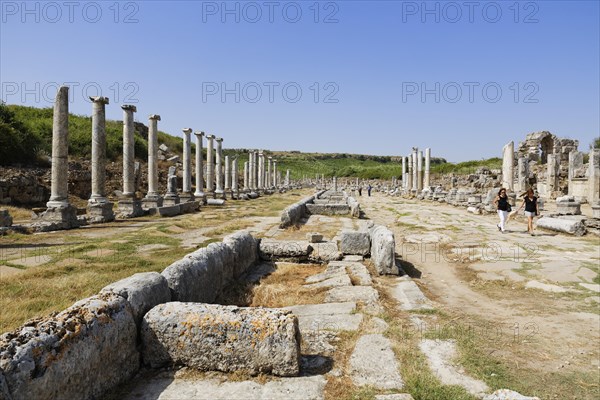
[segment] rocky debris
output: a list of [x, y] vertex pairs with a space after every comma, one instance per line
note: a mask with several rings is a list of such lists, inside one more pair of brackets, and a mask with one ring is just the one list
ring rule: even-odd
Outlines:
[[172, 302], [156, 306], [145, 315], [142, 325], [141, 335], [143, 346], [143, 360], [146, 365], [157, 368], [167, 365], [182, 365], [204, 371], [216, 370], [225, 372], [244, 371], [252, 374], [267, 373], [282, 376], [295, 376], [299, 374], [300, 336], [297, 317], [290, 312], [284, 310], [257, 308], [244, 308], [205, 304]]
[[421, 291], [414, 281], [407, 277], [398, 278], [398, 283], [392, 288], [391, 294], [400, 304], [400, 309], [410, 311], [417, 310], [431, 310], [433, 308], [429, 300]]
[[103, 288], [100, 293], [112, 292], [126, 299], [131, 306], [134, 319], [138, 328], [141, 326], [142, 318], [150, 309], [159, 304], [165, 303], [171, 301], [171, 296], [167, 280], [160, 274], [156, 272], [148, 272], [146, 273], [138, 273], [119, 281], [113, 283]]
[[393, 232], [384, 226], [376, 226], [370, 230], [371, 242], [371, 259], [377, 271], [381, 275], [389, 274], [398, 275], [399, 271], [395, 261], [395, 240]]
[[537, 397], [532, 397], [524, 396], [517, 392], [511, 390], [505, 389], [499, 389], [494, 392], [483, 397], [483, 400], [541, 400]]
[[341, 234], [341, 250], [343, 254], [354, 255], [361, 255], [363, 256], [369, 254], [371, 250], [371, 241], [369, 233], [365, 231], [361, 231], [343, 230]]
[[9, 210], [0, 210], [0, 227], [9, 227], [12, 225], [13, 219], [10, 215], [8, 211]]
[[0, 368], [4, 373], [13, 400], [48, 399], [100, 398], [109, 390], [133, 377], [139, 368], [139, 354], [136, 349], [137, 330], [130, 305], [125, 299], [113, 293], [105, 293], [82, 300], [56, 315], [27, 322], [24, 326], [12, 332], [3, 334], [0, 338]]
[[300, 261], [307, 260], [309, 255], [313, 249], [309, 243], [305, 241], [280, 241], [272, 239], [261, 239], [259, 246], [259, 254], [262, 260], [285, 260]]
[[582, 236], [586, 233], [586, 229], [584, 223], [579, 220], [558, 218], [544, 216], [537, 221], [537, 227], [550, 230], [555, 231], [571, 234], [577, 236]]
[[477, 380], [465, 374], [463, 370], [453, 364], [457, 354], [456, 349], [456, 342], [453, 340], [439, 340], [425, 339], [420, 341], [419, 346], [422, 352], [426, 355], [429, 366], [433, 373], [440, 381], [443, 385], [458, 385], [463, 387], [470, 393], [481, 398], [489, 389], [484, 381]]
[[368, 334], [360, 337], [351, 356], [349, 361], [350, 367], [350, 375], [353, 382], [359, 386], [371, 386], [377, 389], [399, 389], [403, 387], [403, 382], [398, 369], [398, 364], [391, 346], [391, 342], [381, 334]]

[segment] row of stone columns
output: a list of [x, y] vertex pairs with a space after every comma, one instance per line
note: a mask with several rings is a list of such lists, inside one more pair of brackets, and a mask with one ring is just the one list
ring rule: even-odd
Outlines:
[[419, 151], [418, 148], [413, 148], [411, 154], [406, 157], [402, 157], [402, 183], [404, 191], [412, 191], [417, 193], [426, 190], [430, 190], [430, 176], [431, 154], [431, 148], [425, 148], [425, 154], [423, 157], [423, 151]]
[[[223, 161], [222, 145], [223, 139], [206, 134], [207, 144], [206, 175], [206, 191], [204, 191], [203, 148], [204, 132], [195, 132], [196, 140], [196, 191], [192, 194], [191, 128], [184, 128], [183, 133], [183, 185], [181, 195], [177, 195], [176, 182], [176, 171], [173, 166], [169, 171], [169, 185], [168, 195], [178, 197], [168, 199], [177, 204], [180, 198], [185, 201], [192, 201], [196, 198], [203, 199], [207, 196], [225, 197], [226, 192], [239, 193], [237, 158], [230, 160], [228, 155]], [[164, 199], [158, 191], [158, 122], [162, 118], [158, 115], [150, 115], [148, 135], [148, 191], [142, 201], [136, 198], [135, 173], [136, 167], [135, 163], [134, 114], [138, 109], [133, 105], [123, 105], [123, 187], [118, 206], [122, 216], [129, 217], [141, 215], [144, 209], [163, 207]], [[68, 202], [68, 95], [69, 87], [60, 87], [54, 103], [52, 155], [51, 196], [47, 204], [48, 209], [43, 218], [62, 223], [65, 227], [77, 225], [76, 209]], [[107, 97], [90, 97], [92, 104], [92, 192], [88, 202], [88, 209], [92, 222], [105, 222], [114, 220], [113, 204], [107, 200], [105, 187], [106, 173], [106, 105], [110, 103]], [[249, 161], [244, 164], [244, 190], [259, 191], [279, 186], [280, 179], [276, 161], [268, 157], [268, 165], [266, 166], [264, 152], [251, 151]], [[289, 170], [285, 180], [289, 185]], [[216, 160], [215, 158], [214, 141], [216, 141]]]

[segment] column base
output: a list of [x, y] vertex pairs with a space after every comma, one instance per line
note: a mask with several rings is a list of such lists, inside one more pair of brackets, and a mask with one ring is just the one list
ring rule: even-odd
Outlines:
[[195, 192], [194, 195], [195, 199], [202, 205], [205, 205], [206, 203], [206, 196], [204, 192]]
[[179, 195], [180, 200], [180, 204], [181, 203], [191, 202], [195, 200], [195, 195], [190, 192], [184, 192]]
[[119, 215], [120, 218], [133, 218], [143, 216], [145, 213], [142, 207], [141, 201], [134, 199], [123, 199], [118, 201], [118, 205]]
[[35, 230], [42, 231], [63, 230], [76, 228], [80, 226], [81, 224], [77, 217], [77, 208], [68, 203], [62, 202], [51, 202], [53, 201], [47, 203], [48, 209], [40, 215], [40, 219], [42, 222], [43, 227]]
[[167, 193], [164, 198], [163, 201], [163, 206], [168, 207], [168, 206], [172, 206], [180, 204], [180, 197], [176, 194], [171, 193]]
[[107, 201], [97, 202], [90, 200], [87, 207], [87, 221], [92, 224], [100, 223], [111, 222], [115, 220], [115, 215], [113, 211], [113, 203]]
[[142, 200], [142, 209], [147, 211], [151, 210], [156, 209], [163, 206], [163, 197], [158, 195], [156, 196], [147, 196], [143, 199]]

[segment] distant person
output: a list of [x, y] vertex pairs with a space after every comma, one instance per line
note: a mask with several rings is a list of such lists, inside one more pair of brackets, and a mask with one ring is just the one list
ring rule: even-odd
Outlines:
[[362, 196], [362, 186], [359, 185], [358, 188], [358, 192], [359, 196]]
[[496, 204], [498, 214], [501, 222], [497, 226], [499, 231], [505, 234], [505, 226], [507, 219], [508, 215], [511, 210], [510, 204], [508, 202], [508, 197], [505, 188], [500, 188], [498, 194], [494, 201], [495, 206]]
[[372, 187], [370, 183], [367, 188], [369, 198], [371, 195], [371, 193]]
[[528, 229], [527, 233], [529, 233], [534, 236], [533, 218], [539, 214], [538, 205], [538, 200], [534, 193], [533, 189], [529, 188], [526, 193], [523, 197], [523, 202], [518, 211], [520, 211], [524, 206], [525, 210], [525, 214], [528, 218]]

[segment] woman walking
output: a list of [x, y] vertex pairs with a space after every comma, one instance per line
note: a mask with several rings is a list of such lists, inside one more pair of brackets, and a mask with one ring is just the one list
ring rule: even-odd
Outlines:
[[510, 206], [508, 202], [508, 197], [506, 193], [506, 189], [500, 187], [498, 194], [494, 200], [500, 220], [499, 224], [497, 224], [498, 230], [505, 234], [505, 226], [509, 212], [511, 211]]
[[537, 197], [535, 196], [532, 188], [529, 188], [523, 198], [523, 202], [519, 209], [519, 212], [524, 206], [525, 210], [525, 214], [528, 218], [528, 230], [527, 232], [534, 236], [533, 229], [534, 231], [533, 224], [533, 218], [539, 214]]

